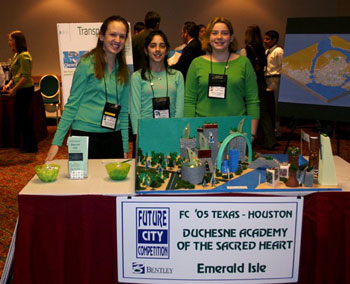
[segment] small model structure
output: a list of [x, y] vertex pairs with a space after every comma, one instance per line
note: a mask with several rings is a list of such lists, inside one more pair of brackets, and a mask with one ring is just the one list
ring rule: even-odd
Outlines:
[[181, 171], [181, 178], [186, 181], [193, 184], [198, 184], [203, 183], [204, 176], [206, 171], [205, 169], [205, 165], [201, 162], [193, 151], [188, 148], [187, 149], [189, 158], [189, 162], [186, 162], [182, 164]]
[[263, 156], [259, 157], [251, 163], [248, 167], [253, 169], [262, 168], [275, 168], [280, 166], [280, 164], [277, 159], [274, 158], [270, 156]]
[[192, 138], [190, 138], [190, 124], [187, 124], [183, 131], [183, 135], [180, 141], [180, 154], [182, 158], [186, 159], [190, 158], [188, 156], [188, 152], [187, 150], [188, 148], [194, 151], [196, 146], [196, 139]]
[[209, 147], [210, 147], [212, 160], [214, 161], [216, 160], [219, 147], [218, 146], [218, 124], [216, 123], [205, 123], [203, 126], [203, 135], [208, 139]]
[[272, 168], [266, 169], [266, 181], [269, 186], [275, 187], [279, 185], [279, 169], [277, 166], [276, 168]]
[[199, 145], [199, 149], [197, 149], [197, 155], [200, 161], [205, 165], [206, 165], [206, 172], [213, 172], [214, 170], [213, 161], [212, 152], [209, 146], [209, 142], [207, 138], [205, 137], [203, 133], [202, 128], [199, 128], [197, 131], [199, 139], [197, 144]]
[[280, 178], [284, 178], [288, 179], [289, 175], [289, 171], [290, 165], [289, 163], [283, 162], [284, 163], [280, 164]]
[[239, 155], [240, 153], [238, 149], [230, 149], [229, 152], [229, 161], [228, 159], [229, 170], [232, 172], [236, 172], [238, 169], [240, 158], [239, 160]]
[[337, 181], [334, 162], [333, 157], [332, 150], [330, 142], [330, 138], [325, 134], [323, 134], [319, 137], [321, 137], [320, 142], [320, 148], [319, 165], [318, 182], [322, 185], [337, 185]]
[[[230, 149], [238, 149], [239, 153], [239, 158], [240, 162], [244, 162], [246, 157], [246, 151], [247, 145], [246, 141], [243, 136], [239, 136], [234, 139], [231, 140], [229, 146]], [[230, 130], [230, 134], [235, 133], [241, 133], [247, 135], [247, 134], [243, 132], [243, 128], [245, 120], [244, 117], [239, 123], [237, 129], [232, 129]]]
[[313, 168], [314, 167], [307, 167], [305, 171], [304, 178], [303, 186], [304, 185], [306, 187], [312, 187], [314, 183], [315, 171]]

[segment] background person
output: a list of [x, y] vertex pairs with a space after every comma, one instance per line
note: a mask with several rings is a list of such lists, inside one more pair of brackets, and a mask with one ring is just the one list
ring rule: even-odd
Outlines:
[[234, 38], [234, 34], [231, 22], [223, 17], [216, 17], [208, 25], [206, 36], [203, 42], [203, 48], [207, 51], [206, 55], [196, 58], [192, 62], [187, 74], [185, 90], [185, 108], [184, 113], [185, 117], [229, 116], [235, 116], [248, 115], [252, 117], [252, 131], [253, 139], [256, 134], [259, 116], [259, 102], [256, 76], [251, 64], [247, 58], [235, 53], [237, 49], [237, 43]]
[[[139, 70], [132, 74], [131, 79], [131, 108], [130, 113], [133, 131], [134, 134], [137, 134], [138, 124], [138, 120], [143, 118], [166, 117], [167, 112], [170, 117], [183, 117], [184, 97], [184, 80], [181, 72], [169, 68], [167, 62], [167, 56], [170, 46], [166, 36], [161, 30], [153, 31], [145, 38], [145, 55], [146, 60], [144, 66]], [[168, 107], [163, 107], [162, 102], [168, 101]], [[156, 99], [159, 99], [159, 105]]]
[[206, 53], [202, 50], [202, 46], [200, 41], [198, 38], [198, 26], [193, 22], [188, 21], [184, 23], [182, 30], [182, 39], [185, 45], [182, 51], [182, 53], [177, 63], [171, 67], [180, 71], [183, 75], [184, 79], [186, 79], [187, 72], [190, 65], [193, 59], [197, 57], [205, 54]]
[[267, 86], [267, 88], [274, 91], [275, 103], [275, 131], [277, 136], [280, 136], [280, 125], [277, 113], [278, 98], [279, 96], [280, 79], [282, 67], [282, 63], [284, 51], [279, 45], [278, 47], [279, 34], [277, 31], [271, 30], [266, 32], [264, 38], [264, 42], [266, 49], [267, 66], [266, 70], [265, 75]]
[[31, 102], [34, 94], [34, 83], [31, 75], [32, 69], [32, 57], [28, 51], [25, 36], [21, 31], [13, 31], [8, 36], [8, 43], [13, 53], [13, 56], [11, 62], [12, 78], [9, 83], [3, 86], [3, 91], [7, 91], [10, 96], [15, 96], [15, 104], [14, 108], [15, 116], [15, 126], [19, 136], [19, 140], [22, 140], [23, 145], [21, 150], [24, 152], [34, 153], [38, 150], [34, 132], [33, 121], [30, 111]]
[[141, 32], [135, 36], [133, 37], [132, 41], [133, 59], [133, 63], [134, 71], [141, 69], [145, 62], [144, 47], [145, 49], [145, 39], [149, 34], [152, 30], [158, 30], [160, 26], [160, 22], [161, 18], [159, 14], [157, 12], [153, 11], [149, 11], [145, 16], [145, 26], [146, 28]]
[[267, 63], [265, 55], [265, 50], [263, 46], [261, 31], [258, 25], [251, 25], [247, 27], [245, 34], [245, 48], [241, 50], [240, 54], [248, 57], [254, 69], [257, 79], [258, 88], [260, 103], [260, 117], [259, 121], [258, 134], [260, 138], [259, 141], [262, 145], [262, 148], [273, 149], [277, 142], [275, 137], [274, 128], [274, 111], [274, 101], [273, 96], [266, 92], [267, 85], [265, 80], [264, 71], [266, 68]]
[[137, 35], [138, 34], [145, 29], [145, 24], [142, 22], [138, 22], [134, 25], [133, 29], [134, 27], [134, 35]]
[[3, 68], [0, 62], [0, 88], [2, 89], [5, 83], [5, 74], [3, 70]]
[[[51, 146], [48, 152], [46, 160], [49, 161], [53, 159], [62, 143], [66, 134], [72, 125], [72, 130], [71, 134], [77, 136], [89, 136], [89, 158], [95, 159], [110, 158], [126, 158], [128, 150], [128, 129], [129, 71], [125, 61], [125, 54], [124, 48], [128, 33], [128, 24], [125, 19], [119, 16], [111, 16], [104, 21], [101, 27], [96, 47], [81, 58], [74, 75], [69, 98], [59, 124]], [[106, 117], [106, 112], [114, 111], [115, 103], [121, 107], [115, 130], [111, 125], [102, 124], [102, 117]]]
[[206, 33], [206, 26], [202, 24], [199, 24], [198, 27], [198, 38], [201, 42], [204, 38]]

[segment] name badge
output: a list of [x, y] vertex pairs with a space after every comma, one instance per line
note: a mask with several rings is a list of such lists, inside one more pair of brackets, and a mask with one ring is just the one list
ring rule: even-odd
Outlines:
[[169, 97], [161, 97], [159, 98], [152, 98], [153, 108], [153, 118], [170, 118], [170, 101]]
[[107, 102], [105, 105], [101, 121], [101, 127], [113, 130], [115, 130], [117, 124], [118, 118], [121, 108], [121, 106], [116, 104], [112, 104]]
[[225, 99], [226, 99], [227, 76], [226, 74], [209, 74], [209, 81], [208, 94], [208, 98]]

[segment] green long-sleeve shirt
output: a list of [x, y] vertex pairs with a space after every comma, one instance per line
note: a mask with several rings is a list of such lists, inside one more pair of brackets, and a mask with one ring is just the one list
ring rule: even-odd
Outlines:
[[13, 58], [11, 64], [11, 68], [13, 76], [13, 82], [15, 86], [20, 80], [23, 77], [27, 78], [27, 79], [26, 83], [21, 86], [21, 88], [25, 88], [34, 86], [33, 80], [31, 75], [32, 71], [32, 58], [29, 52], [25, 51], [20, 53], [16, 53]]
[[[226, 69], [227, 81], [226, 99], [222, 99], [208, 98], [208, 89], [209, 73], [211, 73], [211, 62], [201, 57], [194, 59], [191, 64], [187, 75], [186, 80], [184, 104], [184, 116], [188, 117], [227, 116], [237, 116], [248, 115], [255, 119], [259, 119], [260, 112], [258, 92], [255, 72], [249, 60], [245, 56], [241, 56], [236, 59], [228, 62], [228, 68]], [[224, 74], [226, 62], [212, 62], [212, 73], [217, 74]]]
[[[170, 117], [183, 117], [184, 103], [184, 81], [182, 73], [176, 70], [171, 70], [169, 75], [166, 71], [158, 72], [152, 72], [153, 77], [151, 81], [146, 81], [141, 78], [141, 71], [139, 70], [132, 74], [131, 79], [131, 107], [130, 111], [133, 133], [137, 135], [138, 120], [145, 118], [153, 118], [153, 107], [152, 103], [153, 93], [155, 98], [167, 96], [167, 87], [168, 89], [168, 94], [170, 102]], [[153, 91], [152, 93], [151, 82], [153, 85]]]
[[81, 58], [74, 75], [69, 98], [67, 102], [54, 138], [52, 144], [61, 146], [70, 126], [75, 130], [100, 133], [114, 131], [101, 127], [101, 120], [107, 96], [108, 102], [121, 105], [121, 109], [117, 123], [116, 130], [121, 130], [124, 152], [128, 152], [128, 126], [129, 122], [128, 118], [129, 100], [129, 84], [116, 84], [116, 74], [118, 70], [118, 63], [110, 74], [106, 65], [105, 76], [100, 80], [95, 77], [94, 70], [94, 58], [92, 54], [91, 56]]

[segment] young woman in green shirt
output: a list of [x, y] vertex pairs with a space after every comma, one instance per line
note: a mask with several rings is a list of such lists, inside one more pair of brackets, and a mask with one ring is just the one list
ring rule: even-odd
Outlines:
[[146, 61], [144, 66], [139, 70], [132, 74], [131, 79], [131, 109], [130, 111], [133, 133], [137, 135], [138, 120], [145, 118], [156, 118], [183, 117], [184, 99], [184, 80], [181, 72], [170, 68], [167, 63], [167, 54], [170, 47], [166, 36], [162, 31], [158, 30], [150, 33], [145, 40], [145, 49]]
[[236, 53], [237, 47], [237, 43], [234, 37], [233, 29], [230, 21], [221, 17], [216, 17], [209, 23], [206, 34], [202, 43], [206, 54], [193, 60], [187, 73], [185, 90], [184, 107], [184, 117], [191, 117], [222, 116], [235, 116], [248, 115], [252, 117], [252, 135], [255, 136], [257, 128], [259, 116], [259, 100], [256, 76], [253, 67], [247, 58]]
[[[48, 152], [46, 160], [49, 161], [53, 159], [62, 143], [66, 134], [72, 125], [72, 130], [71, 134], [77, 136], [89, 136], [89, 159], [120, 158], [126, 158], [128, 153], [128, 130], [129, 72], [125, 60], [124, 48], [128, 33], [129, 27], [125, 19], [119, 16], [111, 16], [105, 20], [100, 29], [97, 45], [94, 49], [81, 58], [74, 75], [70, 95], [51, 146]], [[114, 116], [110, 115], [115, 111]]]

